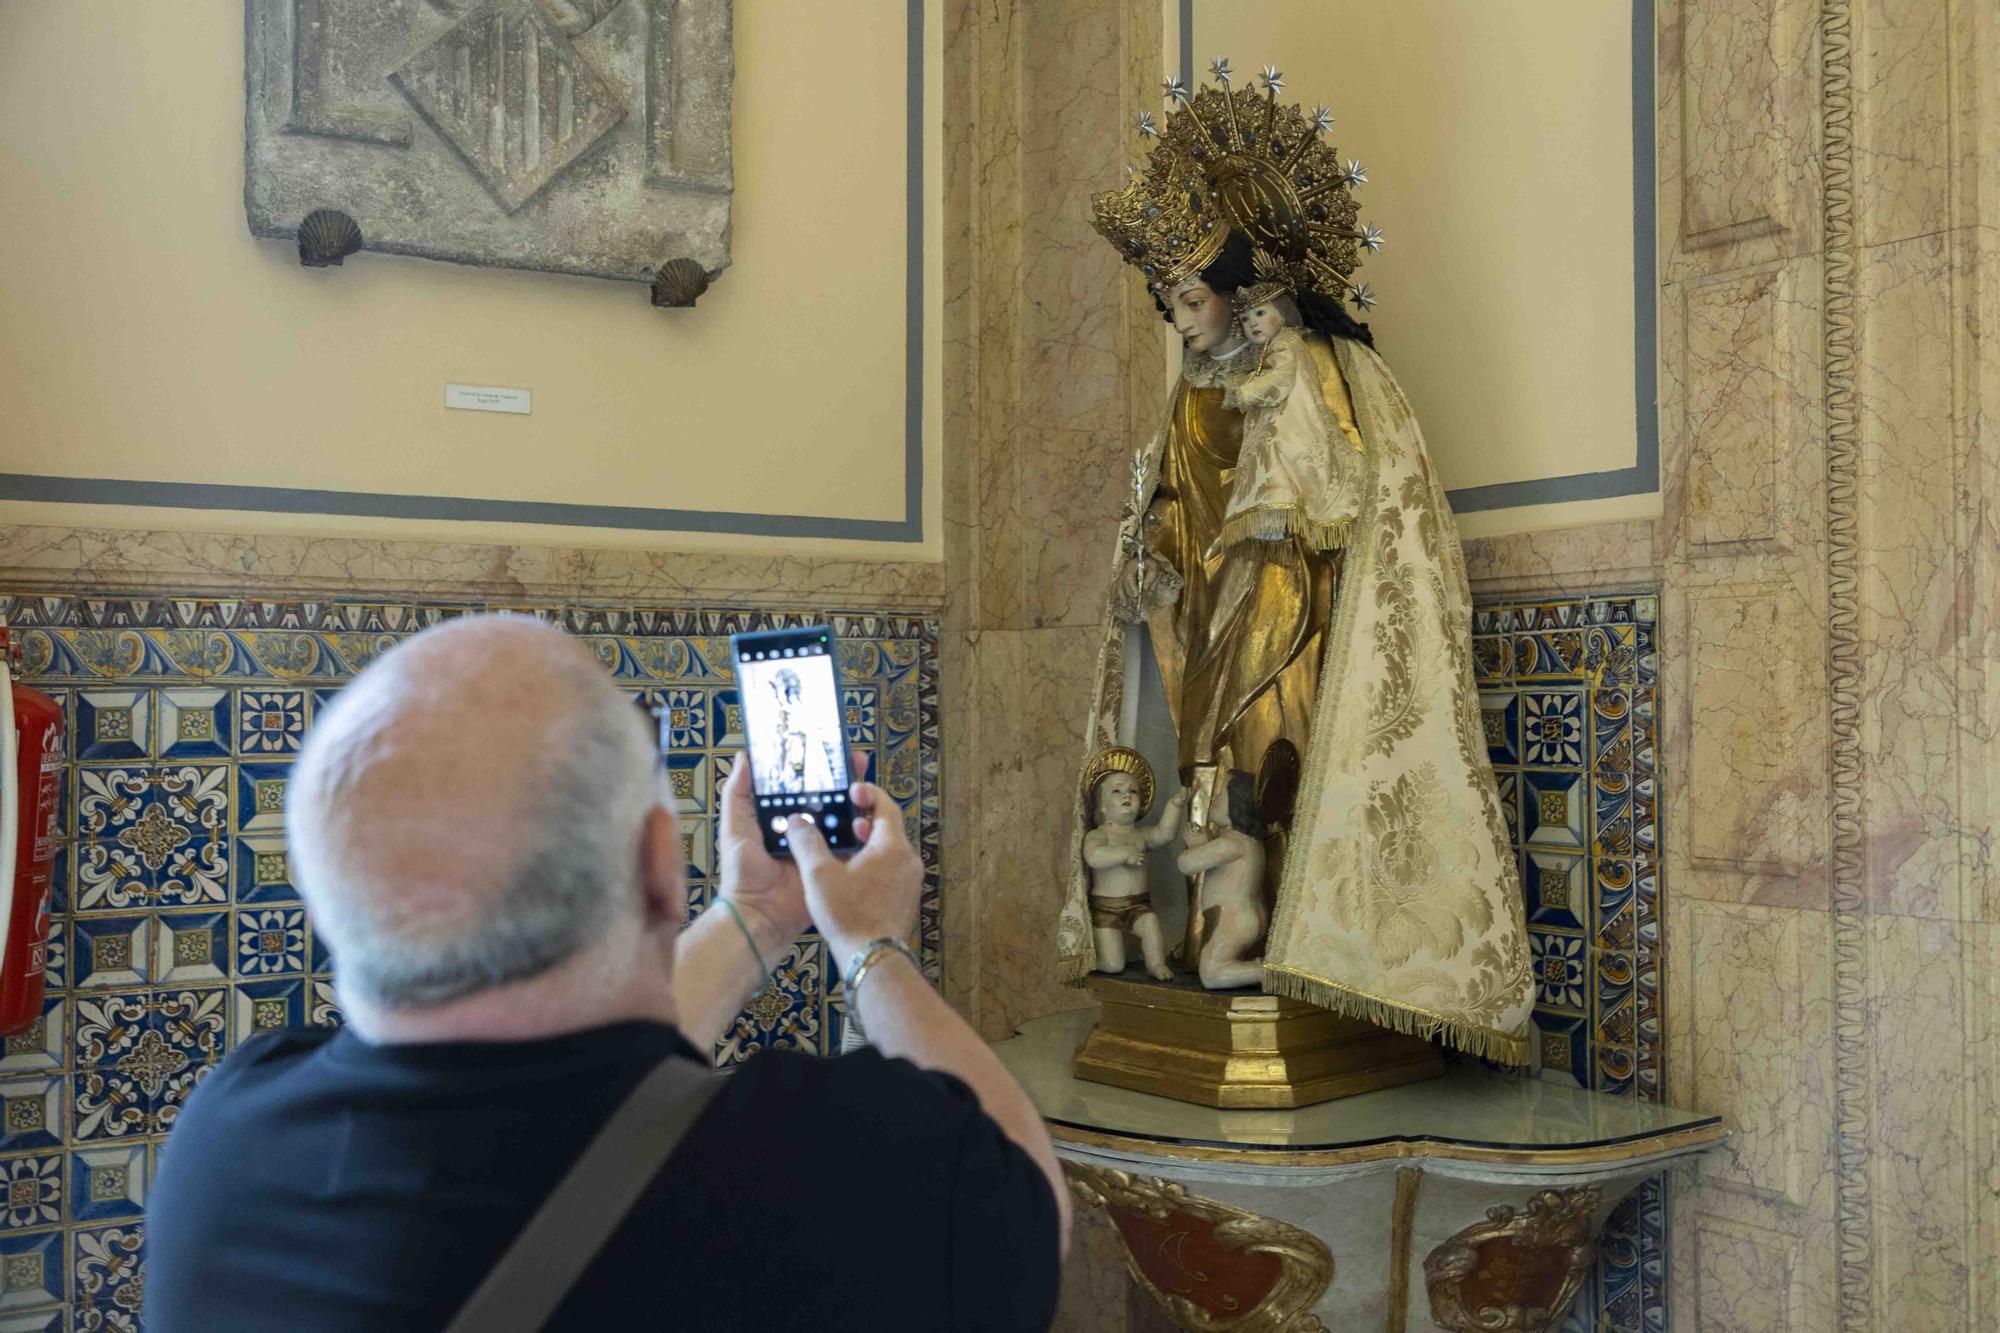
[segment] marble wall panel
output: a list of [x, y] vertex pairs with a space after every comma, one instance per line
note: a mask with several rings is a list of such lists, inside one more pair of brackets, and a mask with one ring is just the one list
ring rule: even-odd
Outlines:
[[1875, 965], [1872, 1017], [1875, 1076], [1871, 1121], [1881, 1149], [1871, 1154], [1869, 1166], [1876, 1256], [1877, 1327], [1919, 1333], [1937, 1333], [1983, 1326], [1973, 1318], [1971, 1276], [1976, 1262], [1994, 1263], [1993, 1252], [1974, 1249], [1979, 1223], [1973, 1200], [1982, 1187], [1972, 1170], [1971, 1084], [1982, 1075], [1978, 1064], [1968, 1060], [1966, 936], [1957, 924], [1904, 917], [1880, 917], [1871, 922]]
[[1959, 798], [1952, 776], [1965, 764], [1959, 749], [1960, 677], [1968, 665], [1960, 652], [1971, 590], [1964, 582], [1968, 516], [1960, 501], [1964, 443], [1955, 416], [1953, 245], [1941, 234], [1864, 249], [1857, 274], [1861, 312], [1857, 366], [1859, 398], [1859, 493], [1864, 497], [1866, 534], [1859, 569], [1860, 630], [1869, 649], [1861, 661], [1864, 698], [1866, 894], [1880, 910], [1933, 917], [1960, 918], [1967, 904], [1971, 853], [1953, 810]]
[[1854, 163], [1859, 201], [1858, 240], [1864, 246], [1939, 232], [1949, 225], [1954, 144], [1951, 128], [1949, 43], [1953, 26], [1952, 5], [1933, 0], [1861, 0], [1853, 6], [1855, 34], [1853, 66], [1857, 92], [1854, 134]]
[[978, 633], [979, 736], [973, 773], [974, 832], [981, 928], [976, 965], [983, 981], [977, 1019], [983, 1034], [996, 1039], [1010, 1034], [1021, 1020], [1089, 1003], [1087, 992], [1054, 981], [1054, 927], [1067, 877], [1066, 857], [1073, 785], [1080, 770], [1082, 731], [1098, 640], [1095, 627], [1025, 631], [989, 630]]
[[1698, 546], [1773, 540], [1777, 535], [1778, 458], [1782, 446], [1781, 383], [1774, 367], [1778, 327], [1776, 270], [1766, 270], [1744, 278], [1717, 279], [1692, 286], [1686, 295], [1688, 397], [1686, 409], [1689, 539]]
[[100, 587], [137, 591], [370, 594], [438, 592], [450, 596], [539, 600], [570, 597], [643, 600], [725, 598], [738, 605], [799, 604], [861, 596], [875, 605], [932, 610], [943, 603], [944, 571], [937, 563], [871, 561], [776, 554], [428, 542], [85, 527], [74, 528], [0, 524], [0, 582], [84, 590]]
[[1565, 596], [1581, 596], [1597, 590], [1658, 585], [1660, 524], [1653, 518], [1472, 539], [1463, 542], [1469, 581], [1476, 599], [1482, 601], [1508, 594], [1543, 593]]
[[1775, 1333], [1802, 1328], [1795, 1315], [1799, 1242], [1720, 1218], [1703, 1215], [1694, 1219], [1695, 1259], [1700, 1295], [1692, 1322], [1704, 1333]]
[[1813, 159], [1816, 88], [1807, 73], [1817, 37], [1811, 0], [1685, 0], [1660, 10], [1657, 81], [1661, 275], [1671, 281], [1697, 272], [1716, 272], [1808, 252], [1816, 242], [1817, 176]]
[[1825, 841], [1825, 714], [1814, 685], [1823, 649], [1807, 603], [1794, 584], [1774, 581], [1691, 587], [1683, 593], [1685, 694], [1675, 701], [1685, 745], [1684, 789], [1673, 806], [1686, 812], [1683, 840], [1692, 870], [1682, 889], [1699, 897], [1803, 905], [1824, 901]]

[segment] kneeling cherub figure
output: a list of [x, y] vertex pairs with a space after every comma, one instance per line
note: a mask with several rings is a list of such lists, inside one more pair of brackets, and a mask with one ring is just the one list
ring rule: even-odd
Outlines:
[[[1147, 852], [1170, 844], [1178, 832], [1187, 793], [1178, 793], [1168, 803], [1156, 825], [1142, 826], [1138, 822], [1150, 806], [1151, 780], [1115, 766], [1096, 780], [1090, 794], [1095, 825], [1085, 835], [1081, 852], [1090, 876], [1089, 900], [1095, 936], [1098, 971], [1115, 974], [1126, 969], [1126, 935], [1138, 938], [1147, 974], [1157, 981], [1173, 977], [1167, 961], [1164, 931], [1147, 888], [1145, 866]], [[1126, 752], [1141, 765], [1145, 762], [1134, 753]]]
[[1204, 988], [1218, 990], [1260, 985], [1262, 977], [1262, 949], [1269, 920], [1263, 893], [1265, 854], [1262, 839], [1264, 831], [1251, 775], [1232, 770], [1226, 784], [1227, 821], [1212, 829], [1190, 829], [1186, 848], [1178, 859], [1179, 870], [1191, 877], [1201, 875], [1198, 909], [1209, 918], [1197, 966]]

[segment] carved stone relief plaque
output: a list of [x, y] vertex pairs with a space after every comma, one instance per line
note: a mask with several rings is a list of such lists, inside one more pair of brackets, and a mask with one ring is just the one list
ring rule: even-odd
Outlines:
[[338, 210], [358, 224], [361, 248], [472, 263], [645, 281], [679, 258], [673, 290], [684, 293], [692, 266], [711, 276], [728, 265], [731, 192], [732, 0], [249, 0], [246, 12], [246, 211], [253, 235], [290, 238], [316, 210]]

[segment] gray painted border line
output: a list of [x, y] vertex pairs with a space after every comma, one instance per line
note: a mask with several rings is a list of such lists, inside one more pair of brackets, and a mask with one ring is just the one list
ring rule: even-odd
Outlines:
[[[1636, 457], [1632, 467], [1448, 490], [1447, 495], [1454, 511], [1463, 512], [1650, 493], [1659, 491], [1659, 430], [1657, 404], [1657, 209], [1655, 167], [1655, 0], [1633, 0], [1631, 34], [1632, 88], [1634, 362]], [[1192, 87], [1194, 0], [1179, 0], [1181, 77]]]
[[201, 483], [83, 478], [0, 472], [0, 500], [553, 525], [661, 531], [915, 543], [923, 539], [923, 432], [925, 377], [925, 200], [924, 145], [926, 0], [907, 0], [906, 151], [906, 340], [904, 400], [903, 518], [882, 520], [474, 498]]

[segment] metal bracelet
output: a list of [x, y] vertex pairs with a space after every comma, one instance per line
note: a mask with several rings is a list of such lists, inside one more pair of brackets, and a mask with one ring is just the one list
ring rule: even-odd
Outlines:
[[903, 940], [891, 937], [881, 937], [868, 942], [857, 951], [851, 960], [843, 981], [847, 1002], [847, 1020], [865, 1041], [866, 1034], [859, 1015], [858, 1004], [859, 987], [868, 972], [884, 953], [896, 952], [909, 960], [921, 975], [922, 966], [917, 956]]

